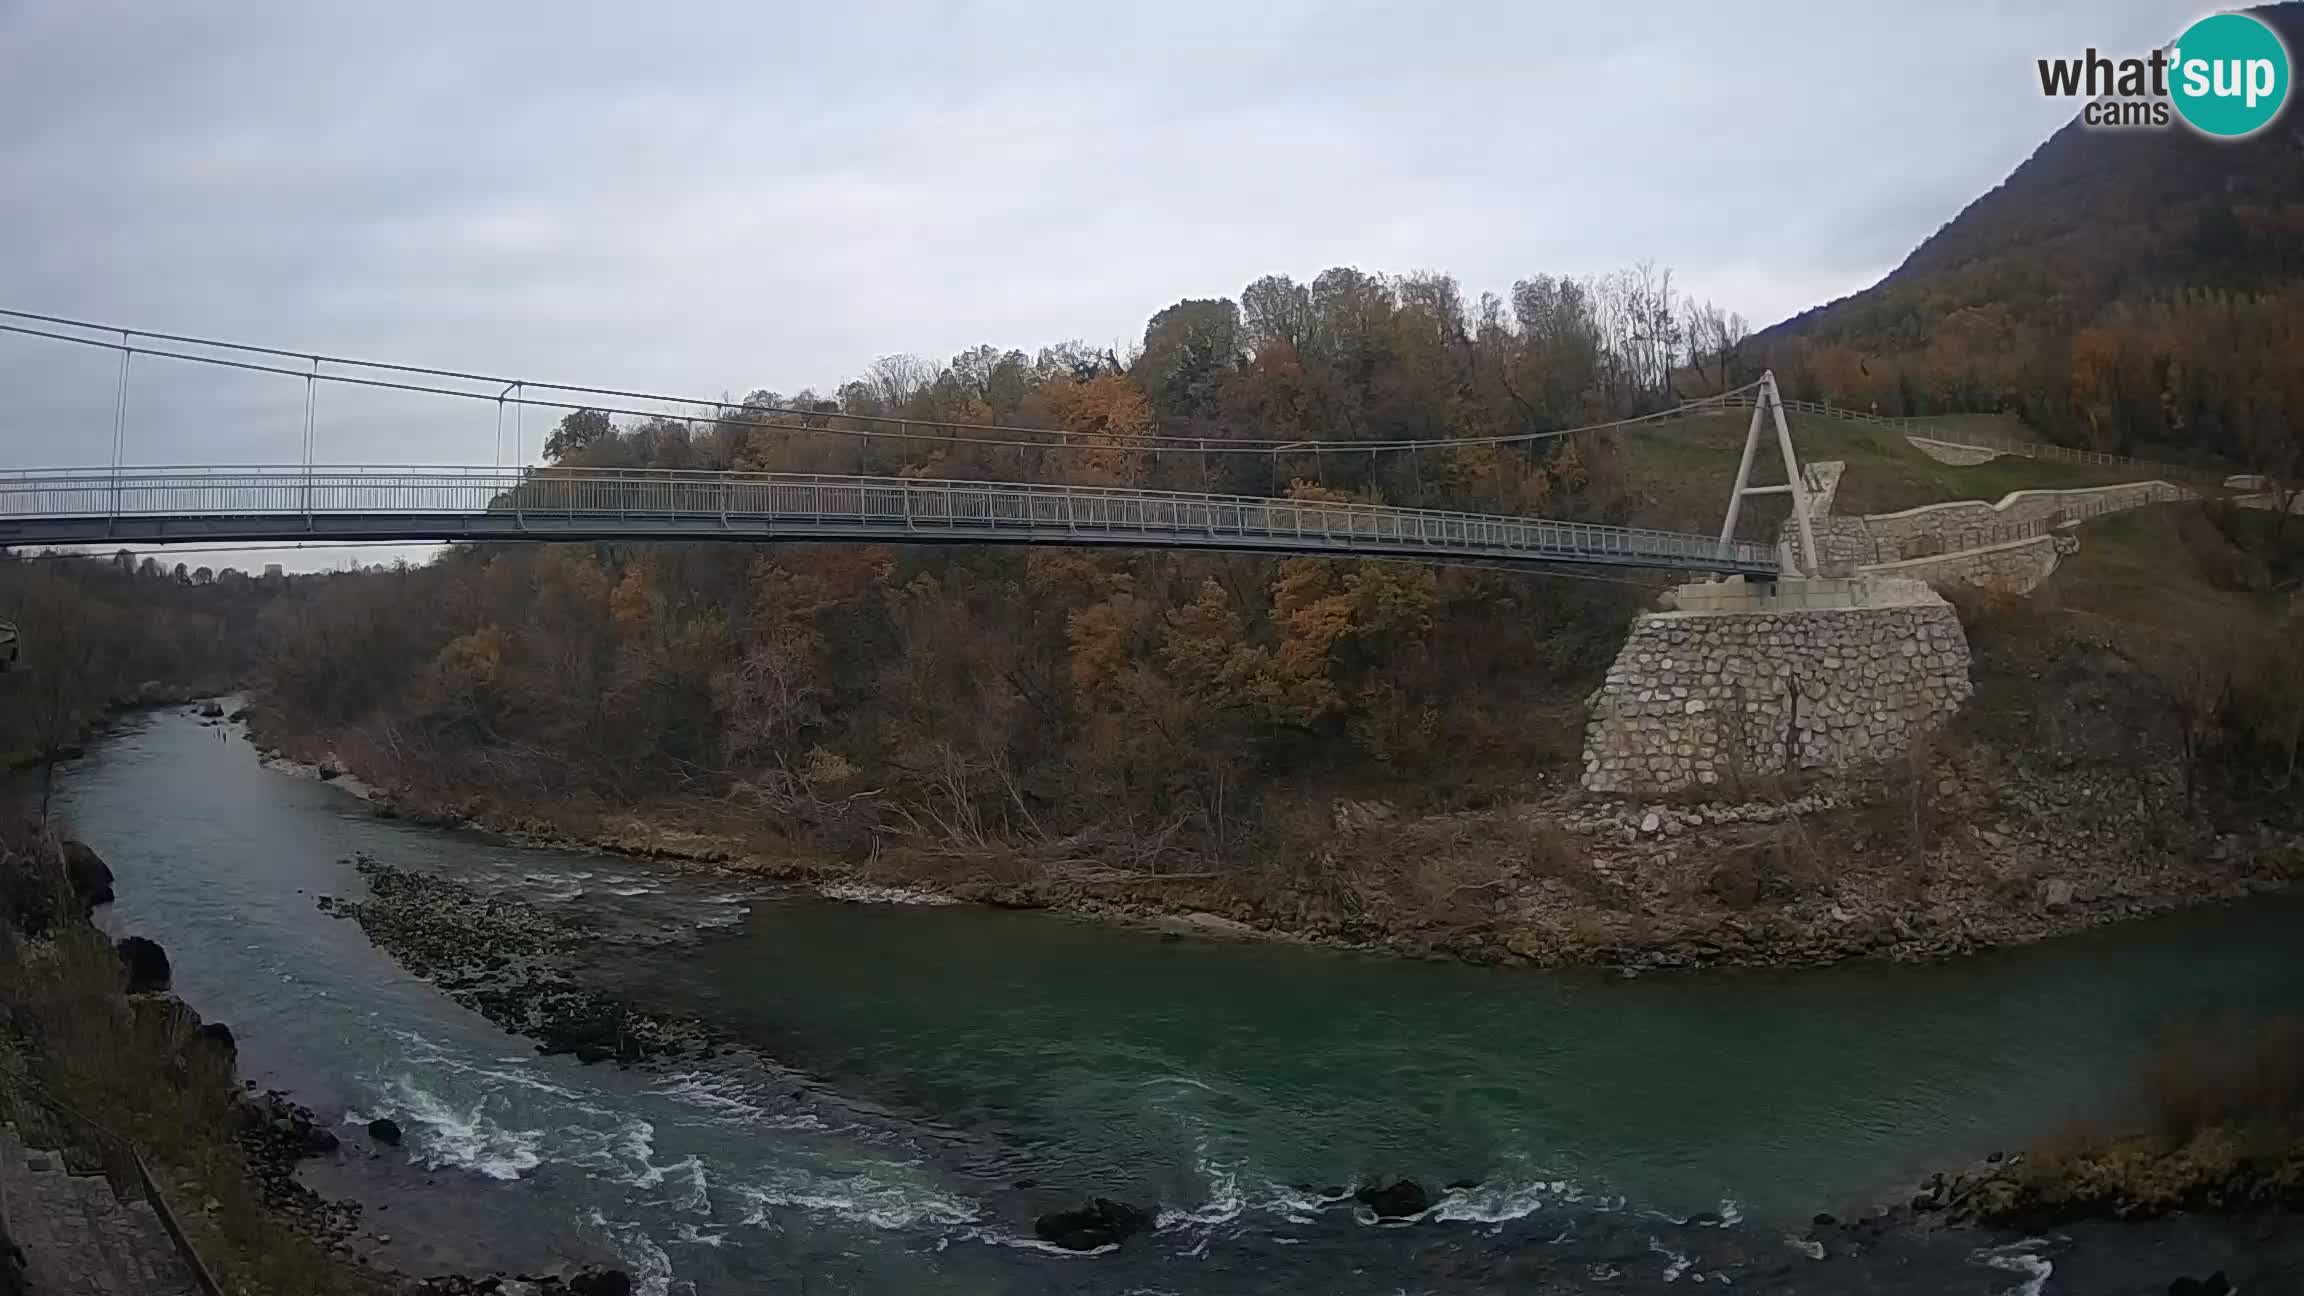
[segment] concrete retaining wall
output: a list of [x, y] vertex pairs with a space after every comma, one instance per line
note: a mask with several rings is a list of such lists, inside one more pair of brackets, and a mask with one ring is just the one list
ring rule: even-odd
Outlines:
[[1918, 436], [1907, 436], [1908, 443], [1928, 457], [1938, 462], [1956, 466], [1975, 466], [2000, 457], [2007, 452], [1997, 449], [1966, 445]]

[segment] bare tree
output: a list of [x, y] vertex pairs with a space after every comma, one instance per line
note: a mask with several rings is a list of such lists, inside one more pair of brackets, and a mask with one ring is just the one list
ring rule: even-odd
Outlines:
[[922, 357], [907, 353], [898, 353], [879, 357], [869, 368], [865, 381], [886, 411], [892, 414], [902, 414], [915, 398], [932, 387], [938, 376], [937, 368]]

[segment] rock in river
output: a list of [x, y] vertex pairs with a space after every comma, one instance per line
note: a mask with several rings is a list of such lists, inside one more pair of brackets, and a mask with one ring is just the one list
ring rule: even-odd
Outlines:
[[396, 1146], [400, 1144], [403, 1136], [402, 1131], [395, 1121], [388, 1118], [378, 1118], [368, 1122], [366, 1129], [371, 1138], [380, 1145], [389, 1146]]
[[1086, 1251], [1117, 1242], [1150, 1226], [1152, 1219], [1150, 1213], [1126, 1204], [1103, 1198], [1094, 1198], [1083, 1208], [1046, 1213], [1035, 1221], [1035, 1233], [1044, 1241], [1069, 1250]]
[[1427, 1191], [1413, 1179], [1399, 1179], [1388, 1184], [1380, 1183], [1363, 1185], [1354, 1192], [1354, 1198], [1371, 1209], [1380, 1218], [1407, 1218], [1421, 1214], [1430, 1208], [1431, 1200]]
[[588, 1266], [569, 1278], [565, 1284], [570, 1296], [631, 1296], [633, 1289], [630, 1277], [622, 1270], [597, 1268]]

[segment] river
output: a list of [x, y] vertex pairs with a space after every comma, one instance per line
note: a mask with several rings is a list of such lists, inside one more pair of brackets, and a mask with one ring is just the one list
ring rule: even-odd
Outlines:
[[[335, 787], [264, 768], [241, 732], [174, 711], [143, 714], [59, 776], [61, 814], [115, 869], [119, 895], [106, 924], [163, 943], [183, 997], [237, 1034], [243, 1073], [343, 1122], [344, 1152], [303, 1172], [318, 1190], [363, 1201], [380, 1260], [418, 1271], [600, 1260], [629, 1269], [647, 1292], [1338, 1292], [1674, 1290], [1707, 1280], [1781, 1291], [2039, 1290], [2046, 1244], [1994, 1254], [1972, 1235], [1912, 1233], [1814, 1258], [1808, 1216], [1856, 1211], [1918, 1177], [2076, 1121], [2123, 1117], [2135, 1065], [2169, 1026], [2285, 1010], [2304, 994], [2303, 902], [2261, 899], [1944, 964], [1620, 978], [1395, 961], [1283, 945], [1190, 940], [976, 907], [853, 904], [786, 892], [745, 893], [610, 856], [540, 850], [381, 819]], [[749, 1049], [670, 1073], [545, 1058], [409, 974], [315, 899], [363, 895], [356, 853], [570, 908], [602, 928], [601, 965], [632, 998], [709, 1019]], [[1158, 1229], [1106, 1254], [1062, 1255], [1032, 1239], [1031, 1216], [1097, 1194], [1159, 1206]], [[1380, 1223], [1333, 1198], [1341, 1186], [1379, 1173], [1459, 1186], [1418, 1222]], [[2185, 1225], [2177, 1260], [2235, 1245], [2212, 1227]], [[359, 1127], [379, 1115], [407, 1127], [405, 1147], [373, 1149]], [[670, 927], [702, 934], [672, 947], [620, 941]]]

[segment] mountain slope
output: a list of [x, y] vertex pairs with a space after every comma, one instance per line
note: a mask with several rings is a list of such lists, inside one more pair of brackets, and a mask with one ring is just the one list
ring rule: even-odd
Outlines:
[[[2110, 448], [2153, 444], [2253, 461], [2262, 457], [2257, 421], [2304, 418], [2304, 392], [2277, 377], [2304, 367], [2304, 109], [2292, 104], [2273, 128], [2237, 143], [2206, 139], [2179, 124], [2164, 129], [2092, 130], [2075, 120], [2051, 137], [2004, 182], [1969, 205], [1876, 286], [1809, 311], [1754, 336], [1758, 349], [1802, 395], [1869, 403], [1894, 412], [2014, 408], [2049, 433]], [[2304, 2], [2255, 10], [2282, 31], [2291, 49], [2304, 49]]]

